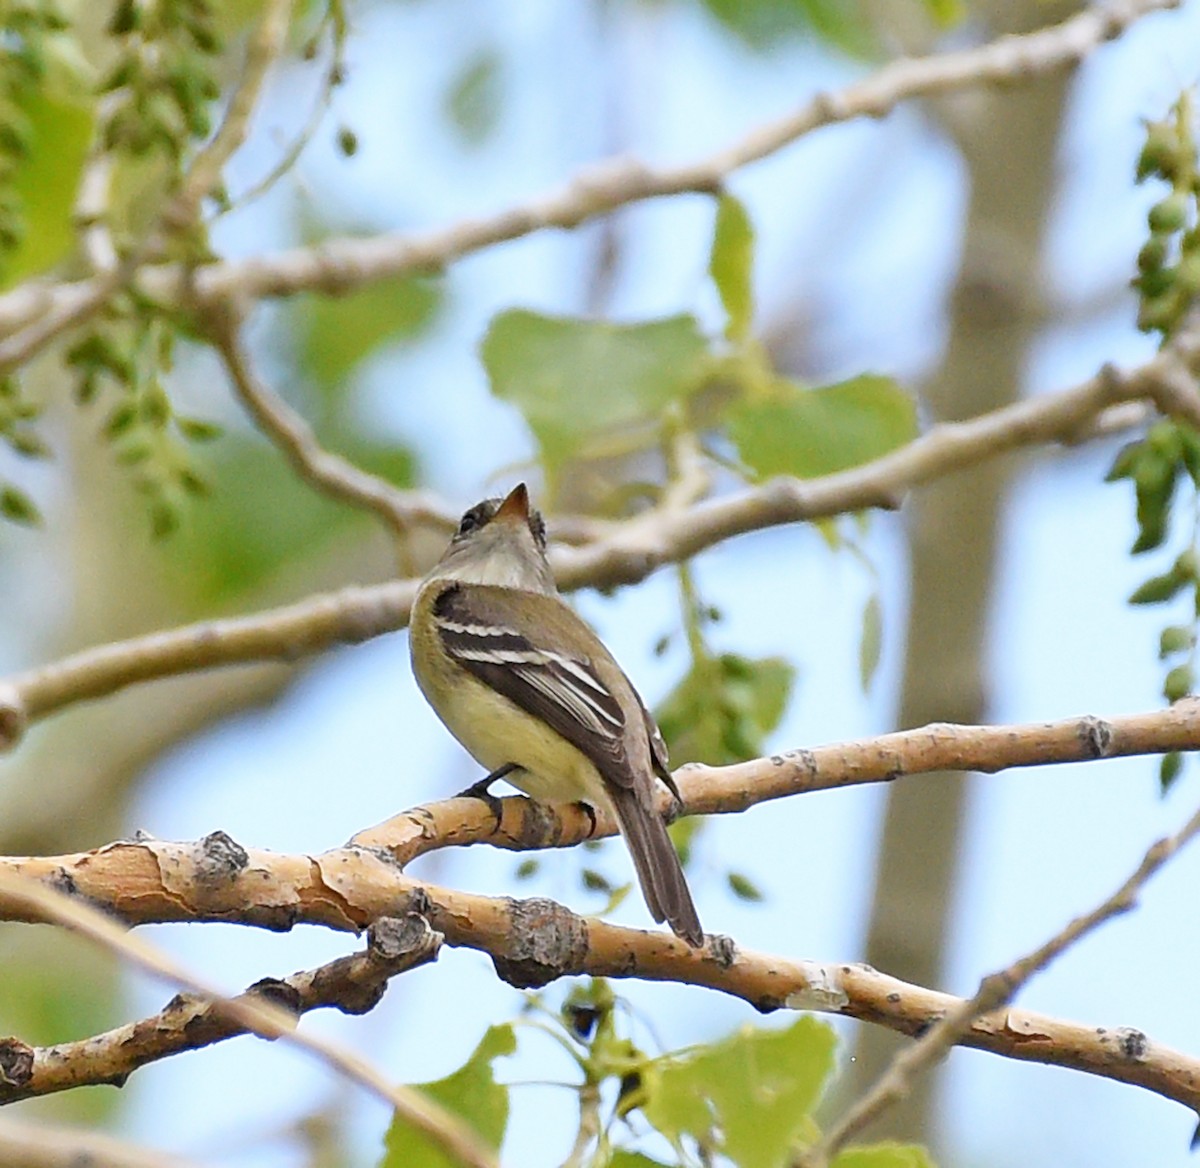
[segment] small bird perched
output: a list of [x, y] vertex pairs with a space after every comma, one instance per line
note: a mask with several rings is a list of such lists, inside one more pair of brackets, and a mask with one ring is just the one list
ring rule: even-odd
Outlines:
[[655, 774], [680, 798], [667, 767], [667, 751], [657, 726], [626, 675], [590, 627], [559, 598], [546, 555], [545, 527], [522, 482], [503, 499], [487, 499], [466, 512], [443, 557], [425, 578], [414, 602], [410, 623], [410, 643], [414, 674], [425, 697], [452, 734], [490, 772], [481, 787], [502, 776], [537, 801], [585, 803], [613, 812], [627, 842], [649, 911], [694, 948], [703, 944], [703, 932], [676, 852], [655, 805]]

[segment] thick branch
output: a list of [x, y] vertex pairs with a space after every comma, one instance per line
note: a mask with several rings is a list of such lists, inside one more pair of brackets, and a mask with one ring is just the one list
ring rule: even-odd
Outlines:
[[[974, 48], [924, 58], [897, 60], [838, 92], [818, 94], [790, 115], [755, 130], [742, 139], [702, 159], [680, 167], [654, 169], [636, 160], [611, 160], [579, 174], [563, 190], [483, 219], [469, 220], [423, 233], [382, 235], [365, 239], [344, 238], [245, 260], [210, 264], [198, 270], [168, 264], [145, 269], [139, 281], [140, 291], [171, 307], [234, 296], [253, 300], [310, 291], [341, 292], [401, 275], [439, 270], [462, 256], [548, 228], [570, 228], [634, 202], [685, 193], [716, 191], [735, 170], [772, 155], [814, 129], [864, 116], [881, 117], [903, 101], [943, 94], [982, 84], [1023, 81], [1074, 65], [1144, 15], [1178, 6], [1178, 0], [1110, 0], [1036, 33], [1008, 37]], [[87, 296], [88, 281], [55, 285], [29, 284], [0, 297], [0, 336], [14, 331], [53, 308], [57, 299]]]
[[[488, 953], [501, 977], [518, 987], [540, 986], [558, 978], [580, 974], [674, 982], [706, 987], [743, 999], [763, 1012], [782, 1008], [824, 1011], [879, 1024], [914, 1037], [961, 1004], [961, 999], [900, 981], [863, 965], [792, 960], [738, 949], [729, 938], [710, 936], [704, 949], [694, 950], [669, 934], [631, 929], [579, 917], [551, 901], [497, 899], [416, 882], [380, 852], [350, 846], [315, 857], [244, 850], [219, 834], [194, 844], [131, 840], [73, 856], [0, 860], [0, 918], [22, 920], [57, 919], [42, 906], [11, 894], [14, 873], [65, 889], [135, 924], [156, 921], [231, 921], [282, 929], [306, 922], [354, 932], [381, 915], [417, 912], [451, 944]], [[1154, 1043], [1138, 1030], [1089, 1027], [1010, 1007], [973, 1020], [960, 1043], [1009, 1057], [1065, 1067], [1136, 1085], [1200, 1111], [1200, 1061]]]
[[[639, 582], [663, 564], [681, 561], [736, 535], [874, 506], [896, 506], [907, 489], [1014, 449], [1055, 441], [1071, 441], [1087, 431], [1115, 404], [1146, 400], [1157, 401], [1182, 417], [1199, 412], [1194, 384], [1187, 393], [1179, 382], [1197, 363], [1197, 340], [1187, 336], [1126, 375], [1109, 368], [1073, 389], [1033, 398], [966, 422], [940, 425], [899, 450], [857, 468], [810, 480], [779, 478], [725, 497], [694, 503], [669, 494], [663, 505], [623, 522], [587, 524], [591, 538], [575, 544], [556, 543], [551, 557], [560, 586], [567, 590]], [[0, 750], [16, 745], [28, 724], [76, 702], [105, 696], [133, 684], [196, 670], [264, 660], [291, 659], [398, 630], [406, 624], [415, 584], [409, 580], [344, 590], [247, 617], [205, 622], [84, 651], [59, 661], [0, 681]], [[440, 522], [445, 510], [423, 496], [405, 496], [406, 515]]]
[[[11, 868], [0, 870], [0, 898], [26, 917], [66, 926], [159, 978], [209, 1000], [214, 1008], [243, 1030], [268, 1039], [278, 1039], [313, 1054], [338, 1073], [371, 1091], [457, 1162], [476, 1168], [496, 1168], [497, 1160], [469, 1125], [422, 1091], [392, 1083], [383, 1073], [352, 1051], [328, 1039], [298, 1030], [294, 1014], [271, 999], [271, 994], [251, 993], [228, 999], [158, 949], [126, 932], [110, 915], [49, 881], [40, 882]], [[232, 840], [209, 836], [203, 857], [206, 863], [219, 865], [216, 876], [227, 870], [236, 852]], [[0, 1080], [9, 1080], [25, 1071], [25, 1060], [18, 1046], [9, 1065], [4, 1062], [5, 1049], [0, 1045]], [[215, 876], [212, 868], [202, 874], [206, 882]]]

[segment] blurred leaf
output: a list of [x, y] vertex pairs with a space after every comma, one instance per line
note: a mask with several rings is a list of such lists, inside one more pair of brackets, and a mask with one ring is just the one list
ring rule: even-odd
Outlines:
[[763, 894], [756, 884], [748, 877], [741, 872], [729, 871], [727, 875], [727, 882], [731, 890], [737, 898], [750, 902], [761, 902], [764, 898]]
[[445, 98], [445, 113], [467, 145], [479, 146], [494, 132], [499, 120], [501, 96], [501, 59], [494, 49], [488, 48], [480, 51], [467, 60], [455, 78]]
[[706, 821], [703, 816], [688, 816], [677, 820], [669, 825], [668, 832], [675, 847], [680, 856], [681, 863], [686, 868], [690, 860], [691, 851], [697, 836], [702, 829]]
[[1159, 778], [1160, 784], [1160, 792], [1165, 795], [1178, 778], [1182, 770], [1184, 755], [1179, 751], [1172, 751], [1163, 755], [1160, 764]]
[[1192, 667], [1189, 663], [1183, 663], [1170, 670], [1165, 678], [1163, 686], [1163, 696], [1171, 703], [1178, 701], [1190, 694], [1194, 683], [1194, 673]]
[[794, 668], [782, 658], [748, 659], [731, 653], [693, 663], [692, 668], [657, 710], [657, 720], [669, 746], [673, 767], [696, 761], [722, 766], [762, 755], [764, 741], [782, 717], [794, 679]]
[[222, 436], [224, 432], [223, 427], [216, 423], [204, 419], [175, 415], [175, 421], [182, 435], [193, 442], [209, 442], [214, 441]]
[[36, 526], [42, 524], [42, 517], [37, 507], [25, 492], [9, 484], [0, 484], [0, 517], [13, 522], [29, 526]]
[[831, 1168], [934, 1168], [934, 1162], [925, 1148], [915, 1145], [908, 1145], [890, 1142], [885, 1142], [876, 1145], [848, 1148], [839, 1153], [832, 1163]]
[[297, 305], [297, 349], [303, 372], [327, 395], [337, 395], [345, 390], [348, 377], [356, 365], [386, 343], [412, 339], [427, 329], [444, 303], [444, 288], [440, 279], [418, 276], [369, 285], [344, 297], [306, 296]]
[[798, 1135], [803, 1131], [833, 1069], [836, 1038], [830, 1025], [806, 1016], [781, 1031], [744, 1027], [725, 1040], [661, 1062], [646, 1077], [646, 1097], [641, 1109], [649, 1122], [672, 1142], [689, 1135], [705, 1146], [717, 1146], [740, 1168], [781, 1168]]
[[92, 132], [93, 116], [90, 108], [37, 91], [29, 95], [21, 107], [31, 129], [29, 152], [15, 169], [11, 188], [21, 201], [25, 228], [22, 240], [0, 267], [0, 288], [8, 287], [27, 276], [45, 271], [66, 257], [74, 246], [73, 203]]
[[613, 890], [612, 882], [600, 872], [591, 868], [583, 868], [581, 872], [581, 880], [585, 890], [609, 893]]
[[[60, 930], [30, 930], [7, 924], [4, 945], [4, 991], [0, 998], [0, 1035], [13, 1035], [33, 1045], [47, 1045], [75, 1041], [82, 1036], [98, 1034], [120, 1023], [123, 1011], [118, 1004], [123, 975], [115, 958], [81, 942], [77, 935]], [[120, 1106], [113, 1091], [75, 1090], [56, 1096], [57, 1119], [94, 1125], [111, 1118]]]
[[833, 473], [869, 462], [911, 441], [917, 434], [915, 401], [890, 378], [866, 374], [824, 388], [806, 389], [784, 380], [777, 380], [766, 395], [747, 397], [733, 406], [729, 414], [729, 431], [741, 458], [761, 480], [781, 473], [806, 478]]
[[[513, 1054], [517, 1047], [512, 1025], [505, 1024], [490, 1027], [474, 1052], [462, 1068], [443, 1079], [419, 1087], [448, 1110], [464, 1119], [490, 1148], [499, 1149], [506, 1129], [509, 1109], [508, 1087], [496, 1082], [493, 1065], [495, 1059]], [[385, 1137], [385, 1154], [380, 1162], [381, 1168], [454, 1168], [458, 1164], [426, 1136], [395, 1115]]]
[[[165, 553], [184, 601], [208, 609], [251, 592], [292, 562], [321, 555], [355, 523], [366, 524], [371, 520], [361, 511], [325, 498], [300, 479], [273, 448], [250, 436], [230, 434], [207, 450], [214, 487], [204, 506], [193, 509], [187, 522]], [[387, 448], [364, 444], [342, 448], [359, 465], [404, 486], [414, 482], [415, 465], [411, 454], [401, 448]]]
[[1160, 632], [1159, 660], [1164, 660], [1175, 653], [1191, 650], [1195, 643], [1195, 630], [1188, 626], [1169, 626]]
[[861, 685], [864, 691], [869, 689], [879, 663], [882, 644], [882, 610], [878, 594], [872, 594], [864, 607], [859, 657]]
[[742, 203], [729, 194], [722, 194], [719, 199], [709, 268], [709, 272], [720, 295], [727, 317], [726, 336], [733, 341], [741, 340], [749, 334], [754, 310], [752, 279], [754, 247], [753, 227]]
[[481, 353], [494, 395], [517, 406], [539, 442], [547, 468], [552, 472], [606, 433], [631, 423], [656, 419], [667, 404], [685, 396], [699, 384], [707, 368], [708, 346], [695, 319], [688, 314], [632, 325], [572, 318], [554, 318], [523, 310], [509, 310], [494, 318], [482, 343]]
[[859, 57], [869, 57], [877, 51], [876, 39], [859, 6], [843, 0], [702, 0], [703, 4], [723, 25], [753, 48], [762, 51], [800, 35], [811, 35], [848, 54]]
[[650, 1158], [641, 1153], [618, 1149], [612, 1155], [608, 1162], [608, 1168], [671, 1168], [671, 1166]]
[[1131, 550], [1133, 554], [1140, 554], [1161, 546], [1165, 540], [1178, 474], [1178, 465], [1145, 458], [1139, 465], [1135, 475], [1136, 497], [1136, 511], [1139, 533]]
[[1182, 576], [1172, 571], [1160, 576], [1152, 577], [1144, 582], [1129, 596], [1128, 601], [1131, 605], [1140, 605], [1160, 603], [1170, 600], [1193, 582]]

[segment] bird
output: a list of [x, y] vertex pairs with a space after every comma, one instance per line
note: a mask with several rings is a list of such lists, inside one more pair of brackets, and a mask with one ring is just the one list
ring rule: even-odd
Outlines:
[[424, 696], [447, 729], [489, 774], [470, 791], [485, 795], [490, 782], [503, 778], [538, 802], [578, 802], [613, 813], [627, 844], [649, 913], [694, 949], [704, 945], [703, 930], [677, 854], [656, 805], [656, 777], [682, 802], [668, 767], [667, 748], [657, 724], [624, 671], [588, 624], [560, 598], [547, 557], [545, 523], [531, 504], [525, 483], [519, 483], [504, 498], [487, 498], [466, 511], [444, 554], [421, 582], [410, 615], [410, 647], [414, 676]]

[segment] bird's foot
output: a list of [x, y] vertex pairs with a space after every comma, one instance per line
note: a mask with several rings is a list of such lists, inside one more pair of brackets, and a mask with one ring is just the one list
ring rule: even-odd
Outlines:
[[458, 794], [457, 798], [473, 798], [483, 801], [488, 807], [498, 827], [502, 817], [502, 804], [501, 799], [491, 793], [490, 786], [518, 768], [516, 763], [506, 763], [469, 786]]

